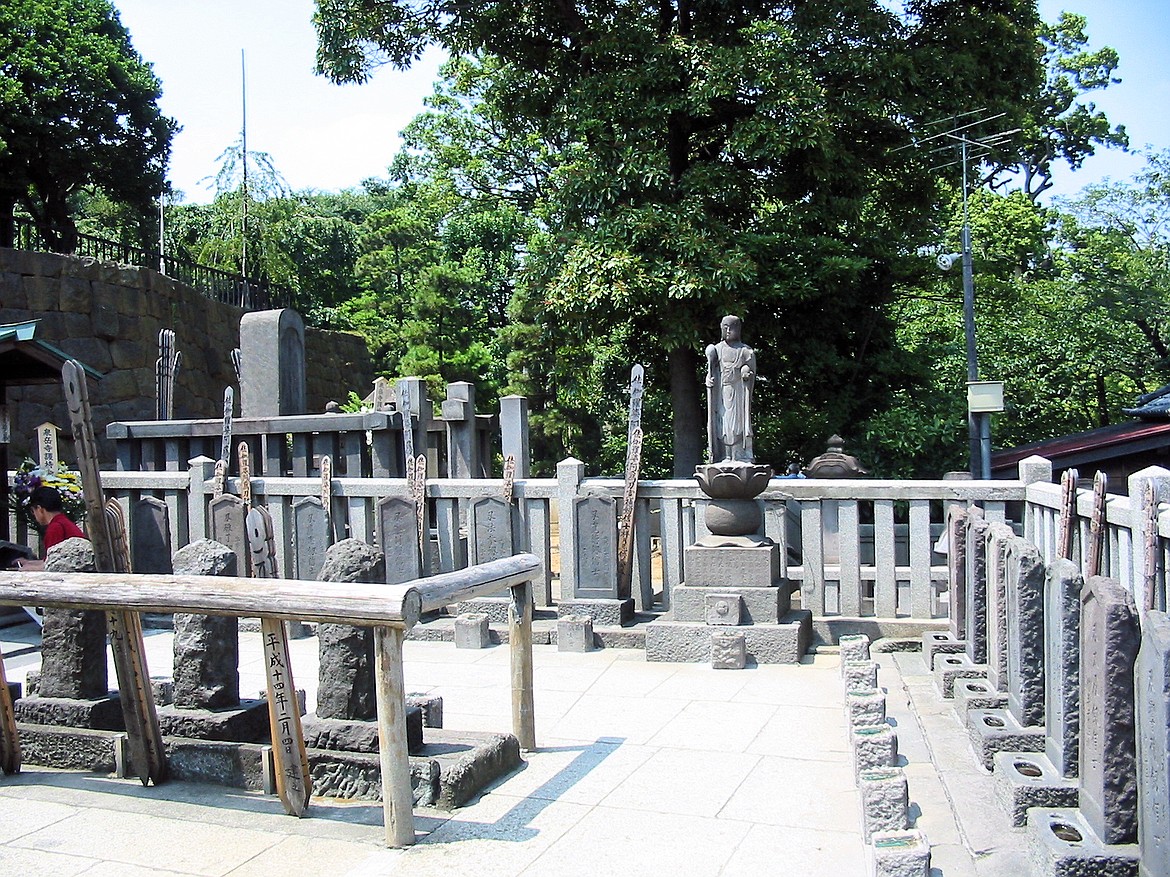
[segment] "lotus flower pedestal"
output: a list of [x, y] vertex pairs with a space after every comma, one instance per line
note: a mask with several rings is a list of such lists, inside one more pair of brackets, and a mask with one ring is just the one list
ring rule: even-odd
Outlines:
[[[647, 661], [712, 662], [718, 667], [743, 666], [746, 660], [758, 663], [797, 663], [811, 643], [811, 612], [791, 609], [792, 582], [779, 576], [779, 548], [760, 532], [763, 520], [758, 496], [768, 487], [773, 473], [770, 466], [739, 462], [725, 462], [697, 467], [695, 476], [707, 497], [703, 518], [709, 533], [684, 550], [685, 581], [671, 589], [671, 619], [652, 622], [646, 632]], [[728, 635], [733, 641], [742, 636], [742, 656], [738, 662], [726, 660]]]

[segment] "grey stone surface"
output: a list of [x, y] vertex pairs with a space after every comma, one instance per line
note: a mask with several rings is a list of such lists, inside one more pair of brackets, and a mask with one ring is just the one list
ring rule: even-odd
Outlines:
[[[742, 626], [735, 630], [743, 634], [749, 659], [761, 664], [776, 663], [798, 663], [806, 652], [811, 641], [811, 613], [806, 610], [792, 610], [779, 624]], [[656, 620], [645, 627], [646, 660], [653, 662], [675, 662], [706, 663], [710, 658], [710, 640], [712, 628], [704, 624]]]
[[858, 784], [861, 795], [863, 819], [863, 837], [869, 842], [875, 832], [903, 831], [909, 828], [909, 787], [905, 772], [900, 768], [861, 771], [858, 777]]
[[408, 693], [405, 698], [408, 709], [416, 707], [420, 710], [421, 721], [424, 727], [438, 729], [443, 728], [443, 699], [440, 695], [420, 693]]
[[630, 599], [561, 599], [557, 605], [558, 617], [581, 615], [588, 615], [596, 626], [621, 626], [633, 620], [634, 614], [634, 601]]
[[498, 497], [484, 497], [473, 501], [470, 505], [469, 524], [473, 537], [470, 541], [471, 564], [477, 564], [512, 556], [515, 552], [514, 534], [515, 526], [514, 522], [515, 506]]
[[1002, 752], [1042, 752], [1044, 748], [1044, 729], [1033, 726], [1020, 726], [1011, 710], [999, 710], [971, 709], [966, 715], [967, 729], [976, 758], [983, 767], [989, 771], [993, 769], [995, 754]]
[[1138, 793], [1139, 797], [1138, 831], [1142, 862], [1142, 877], [1170, 877], [1170, 621], [1165, 612], [1151, 610], [1144, 616], [1141, 648], [1139, 652], [1135, 677], [1137, 736]]
[[1006, 574], [1007, 657], [1009, 708], [1018, 722], [1024, 727], [1040, 727], [1044, 722], [1045, 655], [1044, 650], [1044, 586], [1046, 570], [1037, 550], [1030, 542], [1014, 536], [1008, 543]]
[[850, 726], [879, 725], [886, 723], [886, 693], [880, 689], [855, 688], [846, 691], [845, 700], [845, 707]]
[[[769, 623], [774, 624], [787, 610], [781, 611], [781, 605], [787, 607], [790, 601], [787, 589], [783, 587], [718, 589], [719, 596], [733, 594], [740, 599], [740, 624]], [[677, 621], [705, 622], [707, 618], [707, 602], [712, 592], [710, 588], [692, 587], [684, 583], [674, 587], [671, 592], [671, 608], [672, 618]]]
[[330, 540], [326, 510], [319, 497], [314, 496], [301, 498], [293, 507], [294, 542], [293, 549], [295, 579], [318, 581]]
[[483, 597], [451, 604], [447, 608], [448, 615], [480, 614], [485, 615], [491, 624], [506, 625], [510, 620], [509, 615], [511, 600], [507, 597]]
[[1057, 559], [1049, 566], [1045, 582], [1045, 703], [1046, 755], [1063, 777], [1076, 778], [1078, 771], [1080, 724], [1080, 637], [1081, 615], [1080, 598], [1084, 583], [1078, 567], [1068, 559]]
[[1010, 526], [997, 522], [991, 522], [985, 531], [982, 549], [986, 555], [985, 562], [987, 570], [987, 652], [988, 680], [993, 687], [1000, 690], [1007, 690], [1008, 656], [1007, 582], [1009, 561], [1008, 554], [1010, 541], [1015, 538]]
[[921, 648], [927, 668], [933, 670], [936, 656], [943, 654], [965, 653], [966, 645], [965, 641], [954, 639], [952, 634], [948, 631], [927, 631], [921, 635]]
[[1059, 775], [1044, 753], [1026, 753], [1003, 752], [995, 754], [993, 767], [996, 797], [1008, 814], [1013, 826], [1020, 827], [1027, 825], [1027, 810], [1032, 807], [1053, 808], [1071, 808], [1077, 805], [1078, 791], [1076, 782]]
[[864, 771], [897, 767], [898, 751], [898, 738], [892, 727], [887, 724], [879, 725], [854, 727], [849, 731], [853, 749], [855, 773], [859, 776]]
[[763, 588], [777, 586], [779, 582], [779, 555], [777, 545], [741, 546], [702, 546], [692, 545], [684, 548], [684, 568], [686, 572], [686, 585], [693, 588], [718, 588], [722, 589], [745, 587]]
[[[381, 800], [381, 774], [379, 756], [375, 753], [360, 753], [331, 750], [309, 749], [308, 754], [314, 795], [345, 799]], [[433, 758], [410, 758], [412, 801], [415, 806], [434, 807], [440, 796], [440, 765]]]
[[270, 729], [267, 702], [263, 700], [237, 700], [235, 707], [223, 707], [214, 709], [187, 707], [181, 708], [171, 705], [158, 707], [157, 712], [161, 731], [165, 735], [199, 740], [261, 743], [267, 741]]
[[250, 575], [250, 552], [247, 540], [246, 519], [247, 507], [240, 497], [225, 493], [210, 502], [211, 537], [214, 541], [224, 545], [235, 554], [237, 561], [237, 568], [241, 576]]
[[22, 723], [18, 725], [22, 762], [31, 765], [37, 765], [65, 770], [80, 770], [101, 773], [114, 773], [119, 759], [118, 750], [125, 742], [125, 734], [120, 732], [76, 727], [64, 728]]
[[572, 505], [576, 552], [576, 575], [573, 599], [618, 599], [616, 562], [617, 552], [617, 523], [616, 502], [611, 496], [593, 495], [574, 498]]
[[[348, 720], [328, 719], [310, 715], [303, 718], [302, 725], [306, 746], [312, 748], [356, 752], [378, 753], [379, 749], [378, 724], [376, 720]], [[407, 704], [406, 721], [408, 750], [412, 754], [420, 753], [424, 744], [424, 726], [422, 709], [416, 705]]]
[[987, 656], [987, 579], [986, 552], [979, 550], [984, 541], [988, 523], [984, 518], [981, 510], [974, 508], [968, 509], [965, 532], [966, 543], [965, 614], [966, 631], [964, 637], [967, 643], [967, 656], [973, 664], [985, 664]]
[[[372, 628], [361, 628], [348, 625], [320, 624], [317, 631], [319, 644], [319, 683], [317, 695], [316, 714], [322, 718], [357, 720], [373, 719], [377, 715], [374, 691], [374, 637]], [[329, 547], [320, 575], [323, 581], [378, 583], [385, 581], [385, 569], [381, 552], [360, 540], [346, 539]]]
[[844, 661], [841, 666], [846, 691], [857, 689], [876, 689], [878, 685], [878, 668], [877, 663], [871, 660], [863, 660], [859, 661]]
[[854, 661], [870, 661], [870, 642], [869, 637], [863, 634], [841, 636], [838, 642], [842, 671], [846, 663]]
[[[99, 699], [108, 695], [108, 678], [106, 658], [106, 614], [99, 611], [80, 611], [48, 608], [44, 612], [41, 647], [42, 661], [38, 691], [44, 698]], [[92, 544], [86, 540], [74, 538], [60, 543], [47, 553], [45, 570], [55, 572], [95, 572]]]
[[593, 650], [595, 645], [592, 619], [586, 615], [575, 615], [557, 618], [557, 645], [558, 651], [571, 652], [585, 652]]
[[412, 500], [399, 497], [385, 497], [377, 502], [378, 541], [385, 555], [385, 581], [390, 584], [399, 584], [421, 577], [422, 567], [418, 544], [416, 505]]
[[986, 678], [961, 678], [954, 681], [952, 690], [953, 706], [956, 715], [965, 727], [968, 711], [975, 709], [990, 710], [1006, 710], [1008, 703], [1007, 694], [993, 690]]
[[[181, 709], [222, 709], [236, 707], [239, 703], [239, 675], [238, 618], [177, 613], [174, 617], [174, 705]], [[174, 573], [181, 575], [237, 575], [237, 557], [227, 545], [209, 540], [197, 540], [177, 551], [173, 560]]]
[[958, 679], [986, 678], [986, 666], [973, 664], [965, 653], [940, 655], [936, 657], [933, 675], [937, 689], [943, 698], [949, 699], [953, 697], [955, 684]]
[[[948, 551], [947, 563], [948, 569], [949, 601], [949, 631], [952, 641], [966, 643], [966, 541], [965, 537], [967, 510], [958, 506], [950, 506], [947, 511], [946, 528]], [[928, 661], [928, 669], [934, 668]]]
[[931, 869], [930, 845], [926, 837], [920, 830], [892, 832], [877, 832], [872, 836], [875, 872], [876, 877], [928, 877]]
[[47, 696], [39, 694], [27, 696], [14, 703], [14, 711], [17, 721], [45, 725], [104, 730], [124, 730], [124, 721], [119, 700], [116, 693], [108, 693], [104, 698], [71, 698]]
[[742, 632], [716, 630], [711, 633], [711, 664], [714, 669], [745, 669], [747, 656], [745, 638]]
[[211, 783], [254, 791], [264, 791], [265, 760], [271, 758], [270, 748], [263, 744], [184, 739], [179, 737], [167, 737], [164, 742], [169, 778], [178, 781]]
[[306, 410], [305, 330], [303, 320], [295, 311], [288, 308], [244, 314], [240, 321], [241, 374], [240, 379], [241, 413], [244, 418], [304, 414]]
[[151, 573], [167, 575], [172, 573], [169, 511], [165, 502], [155, 497], [142, 497], [131, 507], [130, 532], [129, 536], [132, 560], [132, 568], [135, 573]]
[[1104, 577], [1090, 577], [1082, 593], [1081, 669], [1080, 811], [1104, 844], [1129, 844], [1137, 839], [1137, 777], [1134, 694], [1134, 667], [1140, 642], [1136, 608], [1129, 592], [1115, 581]]
[[1032, 873], [1038, 877], [1138, 877], [1138, 849], [1136, 845], [1105, 845], [1079, 811], [1074, 809], [1035, 808], [1028, 813], [1029, 861]]
[[743, 601], [739, 594], [719, 593], [707, 593], [704, 598], [705, 618], [707, 624], [713, 626], [739, 626], [743, 617]]
[[455, 648], [470, 649], [481, 649], [490, 646], [489, 629], [489, 620], [486, 614], [468, 613], [458, 616], [455, 620]]

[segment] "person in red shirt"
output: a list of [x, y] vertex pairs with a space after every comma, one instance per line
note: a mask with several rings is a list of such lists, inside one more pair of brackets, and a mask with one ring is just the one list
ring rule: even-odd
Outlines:
[[53, 487], [41, 486], [32, 491], [28, 503], [30, 512], [39, 525], [43, 528], [42, 545], [45, 552], [69, 538], [87, 538], [82, 530], [64, 513], [60, 495]]

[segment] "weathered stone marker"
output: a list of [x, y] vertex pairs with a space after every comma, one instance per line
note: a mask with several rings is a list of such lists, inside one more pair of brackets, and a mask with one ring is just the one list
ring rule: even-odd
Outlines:
[[293, 506], [295, 579], [304, 580], [317, 580], [330, 542], [328, 529], [329, 523], [327, 512], [319, 497], [304, 497]]
[[397, 497], [385, 497], [377, 503], [377, 536], [384, 558], [386, 584], [398, 584], [422, 577], [422, 565], [418, 547], [417, 532], [417, 514], [414, 500]]
[[966, 655], [972, 664], [984, 664], [987, 659], [987, 607], [988, 599], [986, 554], [978, 548], [983, 544], [988, 523], [979, 509], [973, 508], [968, 511], [966, 523], [965, 593], [965, 625]]
[[574, 503], [574, 522], [577, 545], [577, 586], [575, 596], [587, 599], [618, 599], [616, 562], [616, 505], [612, 497], [595, 495], [578, 498]]
[[[176, 613], [174, 620], [174, 705], [181, 709], [222, 709], [239, 706], [238, 639], [238, 619], [234, 617]], [[175, 554], [173, 563], [175, 575], [237, 575], [237, 559], [235, 554], [224, 545], [207, 540], [199, 540], [186, 546]]]
[[1006, 581], [1006, 630], [1009, 708], [1016, 720], [1024, 727], [1039, 726], [1044, 720], [1045, 657], [1044, 652], [1044, 584], [1046, 571], [1037, 549], [1030, 542], [1014, 536], [1008, 543]]
[[246, 518], [248, 509], [244, 501], [239, 497], [229, 494], [224, 494], [212, 500], [210, 504], [211, 534], [213, 540], [227, 547], [236, 557], [241, 576], [250, 576], [250, 551], [247, 538]]
[[143, 497], [134, 504], [131, 511], [131, 539], [132, 567], [135, 573], [150, 573], [168, 575], [172, 573], [172, 569], [169, 512], [166, 503], [155, 497]]
[[241, 411], [244, 418], [303, 414], [306, 410], [305, 391], [304, 324], [299, 314], [289, 308], [243, 314], [240, 324], [241, 359], [240, 366]]
[[1141, 648], [1139, 652], [1135, 677], [1135, 689], [1137, 708], [1138, 838], [1141, 852], [1140, 877], [1170, 877], [1170, 619], [1164, 611], [1152, 610], [1144, 615]]
[[1045, 586], [1045, 722], [1046, 736], [1045, 753], [1059, 774], [1067, 778], [1076, 778], [1078, 771], [1080, 724], [1080, 661], [1081, 593], [1084, 583], [1077, 566], [1069, 560], [1057, 559], [1048, 569]]

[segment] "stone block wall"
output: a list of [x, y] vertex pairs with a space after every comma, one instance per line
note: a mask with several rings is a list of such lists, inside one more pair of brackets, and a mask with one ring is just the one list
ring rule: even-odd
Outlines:
[[[243, 309], [211, 300], [194, 289], [150, 269], [118, 265], [88, 258], [0, 248], [0, 324], [39, 319], [36, 337], [55, 346], [106, 376], [89, 387], [95, 430], [103, 462], [113, 464], [112, 447], [103, 439], [108, 422], [154, 419], [156, 362], [160, 329], [172, 328], [182, 358], [176, 379], [174, 410], [175, 419], [220, 418], [224, 386], [236, 386], [237, 414], [240, 396], [229, 354], [239, 343], [239, 324]], [[329, 400], [344, 402], [350, 390], [366, 395], [374, 375], [365, 341], [353, 334], [306, 329], [306, 401], [309, 413], [322, 412]], [[11, 466], [33, 447], [35, 427], [47, 421], [59, 425], [67, 439], [70, 427], [60, 385], [8, 388], [8, 404], [12, 425]], [[72, 452], [63, 447], [63, 454], [72, 462]]]

